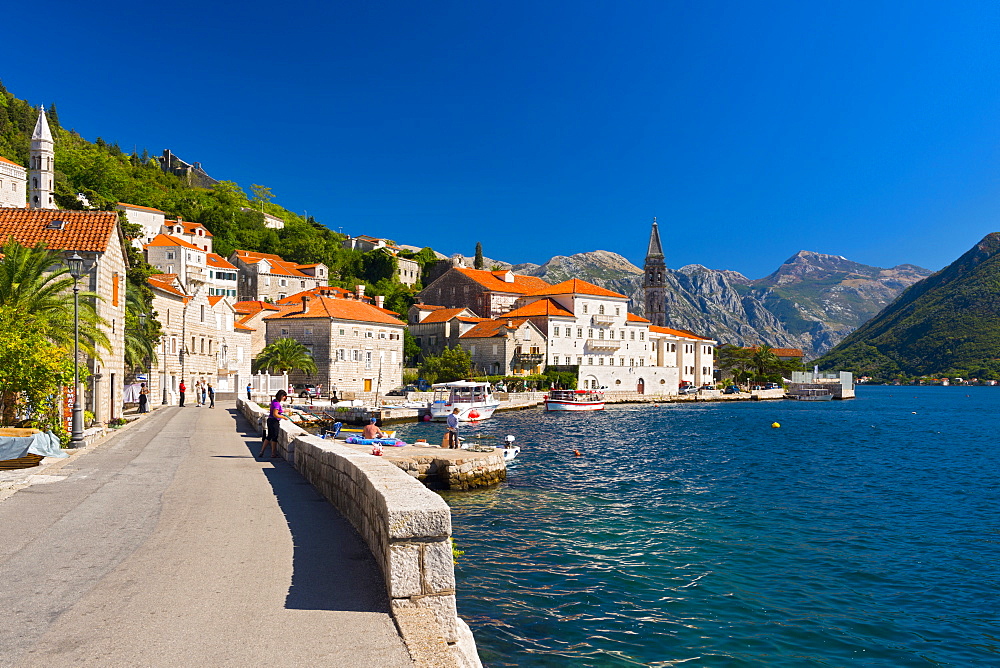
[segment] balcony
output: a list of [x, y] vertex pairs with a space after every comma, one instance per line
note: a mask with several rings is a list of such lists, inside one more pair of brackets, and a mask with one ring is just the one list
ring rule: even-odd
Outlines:
[[514, 364], [523, 367], [531, 367], [539, 365], [544, 362], [545, 354], [538, 352], [540, 353], [516, 353], [514, 356]]
[[607, 326], [615, 324], [615, 316], [610, 315], [606, 314], [597, 314], [592, 316], [592, 323], [597, 326]]
[[613, 339], [587, 339], [586, 344], [586, 348], [594, 350], [618, 350], [621, 346], [621, 342]]

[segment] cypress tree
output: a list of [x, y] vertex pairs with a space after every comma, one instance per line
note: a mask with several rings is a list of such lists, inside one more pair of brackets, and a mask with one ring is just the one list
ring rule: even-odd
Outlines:
[[477, 242], [475, 251], [474, 266], [475, 269], [484, 269], [484, 261], [481, 242]]

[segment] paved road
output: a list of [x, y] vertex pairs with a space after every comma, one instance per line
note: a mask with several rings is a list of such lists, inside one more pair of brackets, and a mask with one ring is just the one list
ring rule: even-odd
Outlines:
[[283, 460], [255, 461], [259, 440], [229, 402], [214, 409], [164, 407], [61, 469], [64, 481], [26, 487], [0, 504], [0, 666], [328, 666], [393, 668], [412, 665], [390, 618], [383, 582], [368, 550], [346, 521]]

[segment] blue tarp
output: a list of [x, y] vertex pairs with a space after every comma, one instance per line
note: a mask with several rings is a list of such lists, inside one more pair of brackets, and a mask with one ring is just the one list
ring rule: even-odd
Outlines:
[[59, 438], [50, 432], [37, 433], [27, 437], [10, 437], [0, 436], [0, 461], [20, 458], [28, 454], [33, 454], [45, 457], [69, 457], [68, 453], [61, 449]]

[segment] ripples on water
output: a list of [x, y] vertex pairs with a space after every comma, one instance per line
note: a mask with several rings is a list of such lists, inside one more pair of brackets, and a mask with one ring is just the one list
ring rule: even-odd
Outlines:
[[[1000, 388], [911, 388], [861, 387], [856, 401], [819, 403], [773, 402], [609, 407], [604, 413], [548, 415], [538, 410], [498, 414], [475, 431], [496, 435], [515, 434], [523, 450], [502, 487], [478, 492], [445, 494], [453, 512], [455, 541], [466, 553], [457, 566], [460, 612], [473, 628], [485, 666], [675, 666], [1000, 665], [1000, 565], [1000, 498], [996, 452]], [[441, 425], [404, 426], [403, 436], [440, 435]]]

